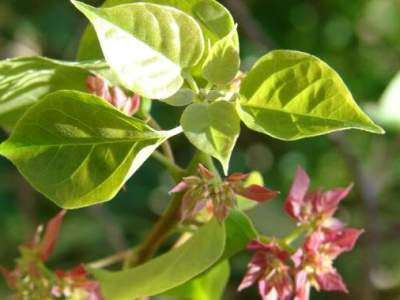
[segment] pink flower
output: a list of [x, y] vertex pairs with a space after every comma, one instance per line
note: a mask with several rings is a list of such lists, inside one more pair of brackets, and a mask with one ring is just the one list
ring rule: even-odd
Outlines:
[[127, 96], [121, 88], [117, 87], [110, 87], [107, 82], [103, 79], [99, 77], [93, 76], [89, 76], [87, 79], [87, 87], [90, 93], [91, 93], [106, 100], [119, 110], [125, 114], [131, 116], [135, 114], [140, 108], [141, 100], [139, 95]]
[[287, 213], [301, 224], [308, 224], [313, 223], [318, 227], [342, 228], [343, 226], [341, 222], [333, 217], [340, 202], [348, 195], [352, 188], [352, 186], [345, 188], [336, 188], [326, 192], [323, 192], [319, 189], [313, 192], [309, 192], [310, 179], [304, 170], [300, 166], [296, 173], [295, 178], [288, 196], [285, 202], [285, 209]]
[[67, 292], [70, 293], [78, 292], [80, 291], [85, 292], [87, 300], [105, 300], [101, 294], [99, 284], [95, 281], [88, 278], [88, 273], [83, 265], [80, 265], [68, 272], [65, 272], [61, 270], [55, 272], [57, 276], [59, 281], [57, 285], [53, 286], [51, 293], [53, 296], [58, 297], [69, 296], [64, 294]]
[[248, 266], [248, 270], [241, 283], [238, 289], [240, 291], [256, 283], [258, 283], [259, 292], [263, 300], [291, 300], [293, 296], [293, 281], [290, 272], [290, 268], [286, 263], [290, 255], [287, 251], [281, 248], [277, 243], [273, 241], [267, 244], [262, 243], [258, 241], [253, 241], [248, 245], [247, 249], [256, 251]]
[[205, 208], [209, 208], [213, 215], [221, 222], [227, 217], [230, 209], [236, 207], [236, 195], [240, 195], [252, 200], [259, 202], [270, 200], [275, 197], [278, 193], [261, 186], [253, 185], [246, 187], [244, 185], [244, 181], [249, 176], [241, 173], [236, 173], [231, 175], [221, 182], [215, 181], [215, 175], [199, 163], [197, 174], [193, 176], [186, 177], [169, 192], [174, 193], [184, 192], [181, 208], [181, 219], [184, 220], [193, 218]]
[[333, 261], [341, 254], [352, 250], [357, 240], [363, 231], [349, 228], [350, 229], [342, 229], [338, 230], [326, 229], [316, 231], [306, 238], [305, 242], [302, 248], [298, 250], [292, 257], [295, 267], [296, 296], [294, 300], [308, 300], [310, 287], [313, 286], [318, 290], [331, 291], [348, 292], [346, 286], [337, 270], [333, 266]]

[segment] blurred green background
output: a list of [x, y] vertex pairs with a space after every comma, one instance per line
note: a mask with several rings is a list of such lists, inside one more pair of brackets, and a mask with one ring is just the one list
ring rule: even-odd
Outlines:
[[[336, 264], [349, 286], [350, 295], [328, 294], [313, 294], [312, 299], [400, 299], [400, 131], [391, 130], [384, 136], [375, 136], [361, 132], [348, 132], [344, 135], [314, 138], [290, 143], [278, 141], [243, 129], [239, 144], [233, 155], [231, 170], [246, 172], [254, 169], [263, 173], [267, 186], [282, 191], [280, 198], [270, 203], [262, 205], [250, 212], [259, 229], [267, 233], [283, 235], [294, 225], [283, 212], [282, 204], [297, 165], [305, 167], [313, 179], [313, 185], [326, 187], [345, 186], [352, 182], [357, 185], [351, 195], [343, 204], [339, 214], [349, 225], [368, 229], [355, 251], [340, 258]], [[309, 52], [325, 60], [340, 73], [361, 105], [378, 101], [391, 80], [400, 69], [400, 0], [242, 0], [230, 0], [223, 3], [233, 8], [241, 33], [243, 69], [248, 69], [263, 52], [276, 48], [294, 49]], [[56, 251], [50, 262], [52, 266], [68, 268], [81, 262], [88, 262], [126, 248], [141, 240], [168, 200], [167, 192], [173, 183], [156, 161], [148, 161], [112, 202], [102, 206], [68, 212]], [[0, 58], [33, 55], [41, 55], [68, 60], [74, 59], [80, 35], [87, 21], [66, 0], [0, 0]], [[17, 246], [29, 239], [38, 224], [43, 223], [57, 212], [57, 207], [30, 188], [9, 162], [0, 159], [0, 264], [10, 268], [18, 254]], [[226, 299], [258, 299], [255, 287], [238, 295], [235, 290], [245, 270], [249, 255], [245, 253], [233, 258], [231, 281], [226, 293]], [[177, 125], [179, 113], [165, 105], [157, 104], [154, 108], [156, 118], [167, 128]], [[183, 136], [173, 139], [173, 146], [179, 162], [185, 164], [194, 150], [186, 145]], [[4, 282], [0, 280], [0, 299], [4, 299], [7, 292]], [[97, 5], [102, 2], [93, 0], [87, 3]], [[0, 139], [5, 140], [7, 135], [4, 131]], [[400, 105], [393, 107], [400, 112]]]

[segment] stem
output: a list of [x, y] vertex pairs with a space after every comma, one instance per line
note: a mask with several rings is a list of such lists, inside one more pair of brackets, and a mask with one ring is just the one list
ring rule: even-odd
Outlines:
[[196, 82], [192, 76], [190, 74], [184, 73], [183, 76], [187, 82], [190, 88], [197, 94], [199, 94], [200, 91], [198, 86]]
[[309, 230], [309, 226], [307, 225], [304, 225], [297, 227], [295, 230], [282, 240], [283, 243], [289, 246], [291, 244], [298, 239]]
[[152, 157], [158, 161], [167, 168], [169, 172], [176, 182], [180, 181], [183, 176], [184, 170], [168, 158], [159, 152], [158, 151], [154, 151], [152, 155]]
[[93, 262], [88, 263], [87, 265], [89, 268], [98, 269], [107, 267], [114, 264], [122, 261], [133, 254], [134, 250], [129, 249], [131, 250], [127, 250], [120, 252], [119, 252], [111, 256], [106, 257]]
[[152, 257], [159, 247], [165, 240], [168, 236], [174, 226], [178, 223], [179, 219], [179, 210], [181, 203], [182, 197], [182, 193], [176, 193], [172, 198], [168, 207], [162, 217], [158, 221], [142, 244], [137, 248], [133, 255], [129, 256], [125, 262], [124, 267], [125, 268], [133, 267], [142, 263], [146, 261], [151, 257]]
[[[175, 160], [170, 142], [167, 139], [161, 146], [162, 149], [164, 154], [170, 161], [174, 163], [175, 161]], [[148, 124], [152, 126], [154, 129], [158, 130], [162, 130], [161, 126], [158, 123], [153, 117], [149, 115], [149, 117]]]

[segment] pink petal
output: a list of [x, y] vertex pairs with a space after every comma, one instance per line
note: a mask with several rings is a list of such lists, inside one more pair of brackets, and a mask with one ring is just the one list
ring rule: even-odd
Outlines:
[[259, 278], [261, 274], [262, 270], [259, 268], [249, 268], [248, 272], [246, 273], [239, 286], [238, 289], [239, 292], [249, 287], [255, 283]]
[[352, 189], [352, 185], [348, 186], [350, 187], [344, 188], [336, 188], [332, 190], [326, 192], [322, 194], [322, 196], [316, 201], [315, 206], [316, 204], [316, 209], [318, 212], [327, 214], [328, 216], [332, 216], [336, 210], [340, 202], [345, 198], [346, 198]]
[[328, 291], [336, 291], [340, 292], [349, 293], [348, 292], [347, 288], [340, 275], [334, 268], [330, 271], [325, 273], [319, 273], [315, 274], [316, 279], [321, 289], [321, 290]]
[[291, 258], [293, 262], [295, 267], [297, 268], [301, 265], [304, 255], [303, 251], [300, 247], [291, 257]]
[[135, 114], [139, 109], [141, 104], [141, 99], [139, 95], [136, 94], [131, 97], [130, 96], [130, 101], [127, 102], [131, 105], [129, 105], [129, 109], [126, 113], [131, 116]]
[[180, 182], [168, 192], [170, 193], [168, 194], [179, 193], [187, 189], [190, 186], [184, 181], [182, 181]]
[[257, 240], [253, 240], [248, 244], [246, 248], [247, 250], [262, 251], [268, 251], [269, 249], [269, 247], [265, 244]]
[[306, 238], [304, 243], [303, 248], [306, 253], [311, 256], [317, 255], [320, 248], [324, 241], [324, 233], [323, 233], [320, 231], [316, 231]]
[[124, 91], [118, 87], [112, 87], [111, 90], [111, 103], [118, 109], [119, 109], [123, 108], [127, 100], [127, 97]]
[[42, 260], [46, 261], [52, 253], [57, 239], [59, 234], [60, 226], [61, 228], [61, 223], [63, 219], [66, 212], [65, 210], [62, 210], [54, 217], [48, 222], [46, 228], [43, 239], [42, 240], [39, 245], [39, 254]]
[[307, 272], [303, 270], [296, 272], [295, 277], [295, 282], [296, 290], [294, 300], [308, 300], [310, 296], [310, 285], [308, 281], [307, 274]]
[[266, 188], [258, 185], [250, 185], [250, 186], [243, 189], [244, 190], [239, 190], [235, 191], [235, 192], [244, 197], [258, 202], [262, 202], [270, 200], [277, 196], [279, 193], [275, 191]]
[[295, 219], [299, 218], [301, 210], [301, 206], [304, 202], [304, 198], [309, 188], [310, 180], [306, 172], [300, 167], [298, 167], [296, 173], [293, 183], [287, 198], [285, 201], [285, 209], [287, 213]]
[[355, 244], [360, 236], [363, 232], [365, 231], [351, 228], [347, 228], [345, 229], [336, 231], [332, 230], [325, 230], [324, 235], [325, 243], [329, 243], [332, 245], [331, 248], [332, 254], [331, 252], [332, 257], [336, 257], [341, 253], [350, 251], [354, 248]]

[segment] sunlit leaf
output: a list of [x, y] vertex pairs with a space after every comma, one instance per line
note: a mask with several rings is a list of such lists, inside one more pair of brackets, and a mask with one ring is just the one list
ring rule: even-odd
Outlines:
[[284, 140], [294, 140], [324, 134], [335, 131], [353, 128], [381, 134], [385, 131], [374, 124], [364, 112], [360, 109], [342, 80], [336, 72], [325, 63], [313, 56], [302, 52], [281, 50], [271, 52], [259, 60], [241, 84], [240, 99], [237, 106], [242, 120], [250, 129]]
[[129, 118], [101, 99], [85, 93], [69, 91], [60, 91], [49, 95], [29, 109], [18, 123], [9, 139], [0, 145], [0, 154], [11, 160], [30, 183], [39, 191], [62, 208], [78, 208], [110, 200], [114, 197], [126, 181], [143, 163], [160, 144], [168, 138], [179, 132], [179, 129], [165, 132], [157, 132], [138, 119]]
[[117, 272], [95, 271], [93, 273], [100, 283], [102, 291], [106, 299], [130, 300], [159, 294], [181, 285], [207, 270], [220, 258], [224, 250], [225, 242], [225, 231], [224, 226], [219, 224], [216, 220], [212, 220], [195, 233], [193, 237], [180, 247], [169, 252], [135, 268]]
[[[234, 22], [232, 17], [228, 10], [215, 0], [106, 0], [102, 6], [103, 7], [110, 7], [122, 4], [141, 2], [151, 3], [170, 6], [178, 9], [192, 16], [199, 24], [202, 30], [205, 43], [205, 45], [212, 45], [229, 34], [234, 28]], [[78, 55], [78, 60], [97, 59], [104, 58], [94, 30], [92, 26], [88, 26], [81, 39]], [[201, 67], [207, 55], [208, 50], [206, 46], [204, 53], [203, 58], [199, 63], [199, 67]], [[238, 47], [238, 38], [236, 32], [235, 37], [235, 43], [237, 49]]]
[[236, 32], [236, 28], [225, 37], [217, 42], [213, 45], [203, 66], [203, 74], [206, 79], [210, 82], [217, 84], [226, 84], [232, 81], [235, 77], [239, 70], [240, 66], [240, 61], [239, 50], [236, 46], [235, 42]]
[[210, 104], [206, 103], [195, 103], [186, 108], [181, 119], [181, 124], [185, 134], [192, 144], [202, 151], [218, 159], [222, 163], [225, 173], [228, 171], [231, 154], [240, 132], [240, 120], [233, 104], [225, 101], [218, 101]]
[[62, 89], [67, 89], [83, 91], [87, 91], [86, 84], [86, 79], [91, 73], [97, 74], [107, 70], [108, 68], [104, 61], [86, 62], [76, 63], [59, 61], [41, 57], [21, 57], [23, 58], [9, 59], [0, 62], [0, 126], [8, 128], [12, 128], [26, 110], [42, 97], [47, 94]]
[[95, 8], [77, 1], [71, 2], [88, 18], [95, 28], [105, 58], [120, 80], [125, 87], [145, 97], [156, 99], [165, 99], [176, 93], [184, 82], [182, 75], [183, 70], [196, 65], [203, 55], [204, 49], [204, 39], [200, 26], [191, 16], [175, 8], [149, 3], [134, 3], [115, 6], [108, 8]]

